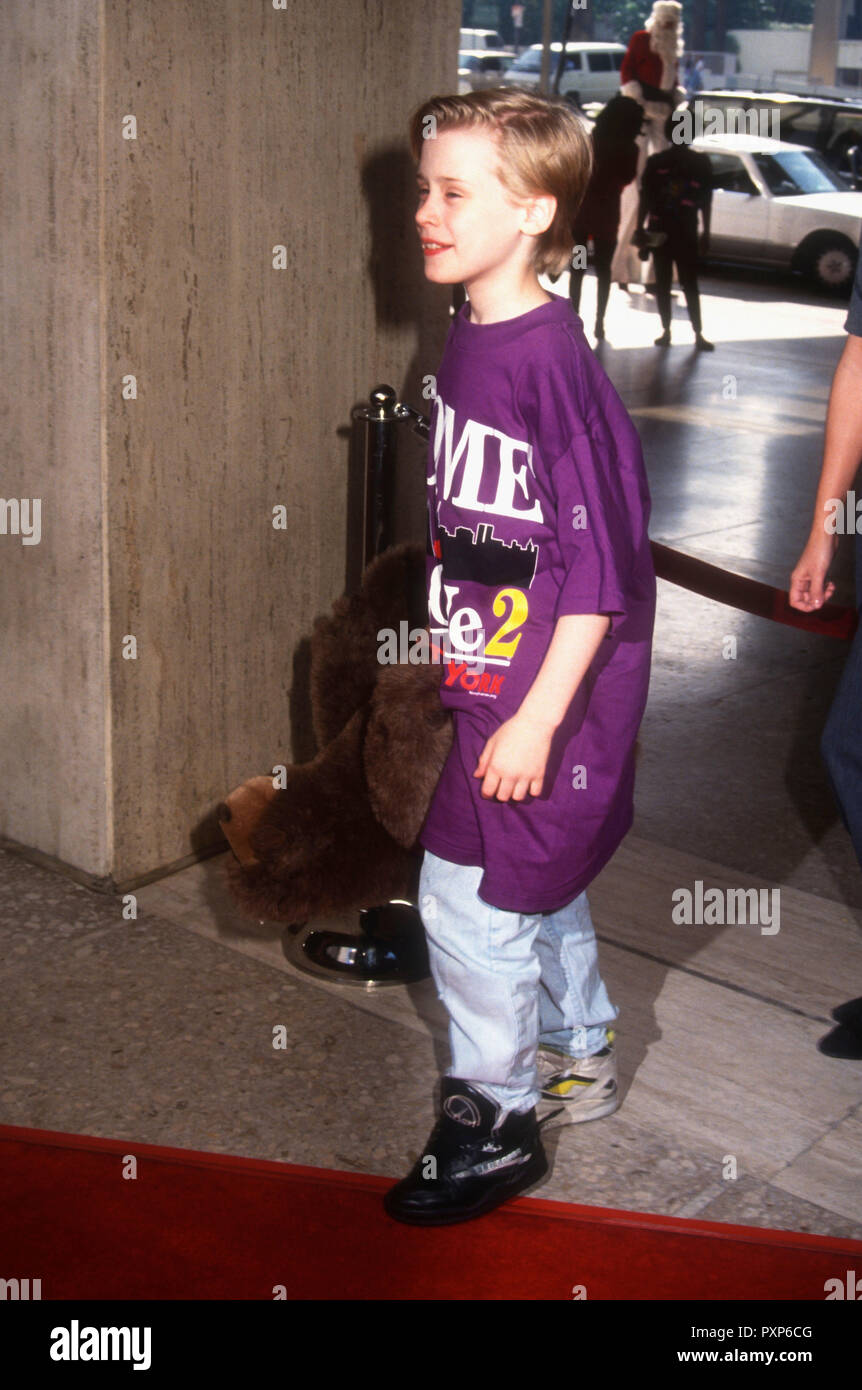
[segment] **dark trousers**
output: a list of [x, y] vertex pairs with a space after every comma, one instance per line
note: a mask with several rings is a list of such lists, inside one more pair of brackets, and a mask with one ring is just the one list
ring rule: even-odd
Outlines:
[[696, 334], [701, 334], [702, 328], [697, 272], [697, 242], [669, 239], [663, 245], [653, 250], [657, 303], [663, 329], [669, 329], [671, 322], [671, 289], [673, 264], [675, 261], [680, 285], [684, 293], [691, 322]]
[[[599, 324], [603, 322], [609, 296], [611, 278], [611, 266], [617, 240], [609, 241], [594, 238], [594, 264], [598, 280], [596, 319]], [[569, 291], [571, 301], [576, 314], [579, 310], [582, 282], [586, 271], [572, 269], [570, 273], [570, 282]]]
[[824, 730], [821, 742], [821, 750], [841, 813], [862, 868], [862, 534], [857, 533], [855, 547], [857, 600], [859, 612], [859, 623]]

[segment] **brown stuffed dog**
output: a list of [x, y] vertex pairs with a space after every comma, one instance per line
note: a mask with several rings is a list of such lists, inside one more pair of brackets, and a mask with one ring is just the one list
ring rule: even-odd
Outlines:
[[276, 789], [270, 776], [255, 777], [238, 787], [218, 809], [219, 820], [236, 858], [228, 866], [228, 886], [235, 899], [251, 916], [297, 924], [326, 913], [370, 907], [395, 898], [409, 898], [415, 890], [418, 859], [414, 846], [452, 740], [451, 721], [438, 698], [441, 669], [436, 663], [380, 665], [378, 633], [406, 621], [409, 628], [422, 628], [426, 623], [424, 554], [419, 546], [401, 546], [384, 552], [367, 568], [358, 594], [337, 600], [329, 617], [317, 620], [311, 643], [312, 720], [319, 753], [311, 762], [287, 768], [285, 787]]

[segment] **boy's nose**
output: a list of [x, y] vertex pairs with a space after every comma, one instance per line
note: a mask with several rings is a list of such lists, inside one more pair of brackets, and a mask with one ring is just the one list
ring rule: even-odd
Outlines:
[[432, 200], [431, 194], [429, 195], [415, 214], [415, 222], [417, 227], [420, 231], [424, 228], [439, 225], [439, 212]]

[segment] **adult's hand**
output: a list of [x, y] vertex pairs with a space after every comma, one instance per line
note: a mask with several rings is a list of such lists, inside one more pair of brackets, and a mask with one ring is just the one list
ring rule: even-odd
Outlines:
[[826, 576], [837, 548], [837, 536], [828, 534], [821, 529], [811, 533], [804, 549], [791, 575], [789, 601], [792, 606], [804, 612], [811, 612], [820, 607], [831, 598], [835, 591], [834, 583], [827, 581]]

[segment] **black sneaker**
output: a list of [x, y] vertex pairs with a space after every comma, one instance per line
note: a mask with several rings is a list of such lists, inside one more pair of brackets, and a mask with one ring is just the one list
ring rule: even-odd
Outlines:
[[525, 1113], [510, 1112], [502, 1121], [500, 1107], [467, 1082], [446, 1076], [441, 1085], [442, 1112], [423, 1153], [409, 1174], [386, 1194], [383, 1207], [392, 1218], [409, 1224], [440, 1225], [475, 1219], [534, 1184], [547, 1172], [548, 1165], [539, 1134], [535, 1108]]
[[838, 1006], [832, 1010], [832, 1016], [837, 1022], [850, 1030], [862, 1034], [862, 996]]
[[841, 1059], [862, 1060], [862, 996], [838, 1006], [832, 1010], [832, 1016], [839, 1025], [818, 1042], [818, 1050], [825, 1055]]
[[862, 1034], [843, 1025], [839, 1025], [817, 1043], [818, 1050], [825, 1055], [839, 1059], [858, 1060], [862, 1059]]

